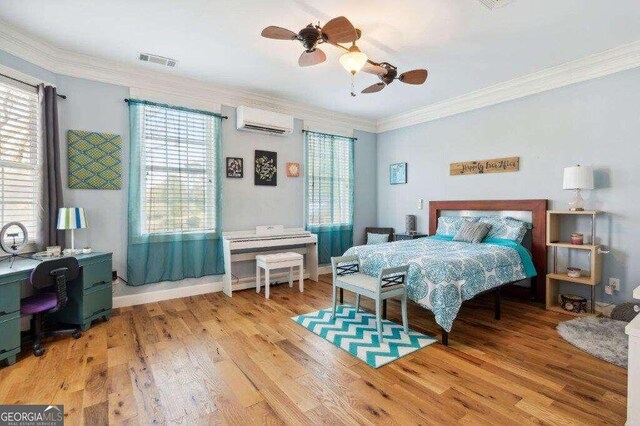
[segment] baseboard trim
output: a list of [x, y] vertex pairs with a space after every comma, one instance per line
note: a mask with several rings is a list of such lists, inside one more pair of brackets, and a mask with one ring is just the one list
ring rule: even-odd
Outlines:
[[[113, 308], [119, 308], [163, 301], [174, 299], [199, 295], [218, 292], [222, 291], [222, 281], [214, 281], [212, 282], [202, 283], [161, 290], [143, 292], [136, 294], [117, 296], [113, 297]], [[255, 276], [248, 276], [237, 280], [234, 284], [234, 291], [244, 289], [255, 288]], [[318, 267], [318, 273], [322, 275], [331, 273], [331, 265], [323, 265]], [[288, 275], [288, 273], [277, 273], [272, 275], [273, 279], [277, 279]], [[308, 278], [308, 273], [305, 273], [305, 279]]]
[[332, 269], [331, 265], [322, 265], [318, 267], [318, 273], [319, 275], [330, 274], [332, 273]]
[[192, 296], [222, 291], [222, 281], [197, 284], [169, 289], [144, 292], [136, 294], [117, 296], [113, 298], [113, 307], [118, 308], [138, 305]]

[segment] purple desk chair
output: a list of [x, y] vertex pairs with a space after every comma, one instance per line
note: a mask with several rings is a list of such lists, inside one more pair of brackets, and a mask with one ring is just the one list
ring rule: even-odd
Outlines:
[[43, 319], [46, 314], [53, 313], [63, 308], [67, 302], [67, 283], [77, 278], [79, 274], [79, 265], [77, 259], [70, 257], [41, 262], [31, 271], [30, 282], [37, 292], [36, 294], [21, 300], [21, 315], [32, 315], [31, 324], [32, 345], [34, 356], [41, 356], [45, 351], [41, 344], [42, 338], [46, 336], [72, 335], [76, 339], [82, 335], [78, 328], [70, 329], [43, 330]]

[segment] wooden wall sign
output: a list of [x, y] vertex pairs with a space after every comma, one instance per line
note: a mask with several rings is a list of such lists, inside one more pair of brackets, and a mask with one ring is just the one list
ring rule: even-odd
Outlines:
[[519, 157], [510, 157], [504, 158], [495, 159], [453, 163], [450, 164], [450, 175], [469, 175], [474, 174], [497, 173], [514, 172], [519, 171]]

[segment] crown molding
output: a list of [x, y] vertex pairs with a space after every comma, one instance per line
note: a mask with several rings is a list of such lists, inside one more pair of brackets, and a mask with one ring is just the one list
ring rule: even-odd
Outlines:
[[370, 132], [376, 132], [376, 121], [279, 98], [258, 94], [243, 90], [214, 84], [191, 78], [150, 70], [140, 67], [103, 59], [62, 49], [30, 35], [24, 33], [0, 20], [0, 49], [54, 73], [64, 75], [161, 93], [169, 97], [181, 98], [189, 97], [200, 103], [216, 103], [234, 107], [242, 105], [268, 110], [290, 115], [303, 120], [311, 120], [329, 125], [337, 125]]
[[435, 120], [589, 80], [640, 66], [640, 40], [582, 58], [490, 86], [470, 93], [398, 114], [376, 120], [372, 120], [283, 99], [254, 93], [244, 90], [209, 83], [199, 80], [156, 71], [65, 50], [22, 32], [0, 20], [0, 49], [57, 74], [87, 79], [155, 92], [169, 98], [190, 98], [199, 104], [216, 103], [234, 107], [242, 105], [283, 113], [324, 126], [347, 128], [379, 133]]
[[460, 96], [378, 120], [377, 125], [377, 133], [414, 125], [435, 120], [539, 93], [608, 75], [640, 66], [640, 40], [598, 53], [500, 83]]

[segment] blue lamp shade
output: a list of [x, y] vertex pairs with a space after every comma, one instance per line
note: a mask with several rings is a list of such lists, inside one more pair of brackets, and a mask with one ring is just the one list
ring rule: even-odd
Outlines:
[[58, 216], [57, 229], [61, 230], [70, 229], [78, 229], [87, 228], [88, 225], [84, 209], [76, 207], [70, 208], [60, 208]]

